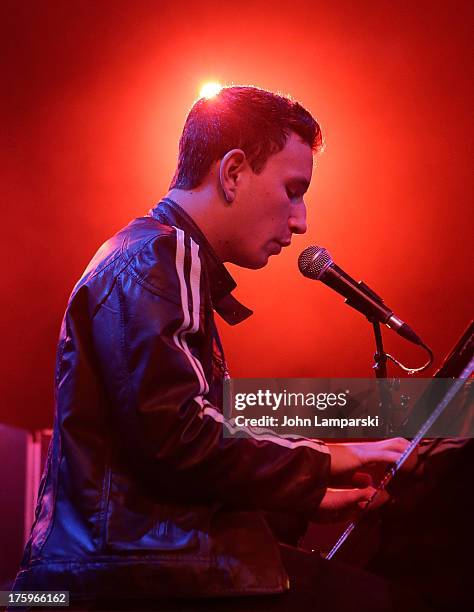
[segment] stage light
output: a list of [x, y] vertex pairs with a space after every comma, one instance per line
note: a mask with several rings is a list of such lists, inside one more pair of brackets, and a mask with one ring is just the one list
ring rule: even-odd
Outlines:
[[223, 86], [217, 82], [207, 82], [201, 87], [200, 92], [200, 97], [211, 98], [215, 96], [219, 93]]

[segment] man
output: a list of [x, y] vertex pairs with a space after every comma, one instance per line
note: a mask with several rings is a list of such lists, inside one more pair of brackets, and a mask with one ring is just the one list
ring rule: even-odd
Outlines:
[[[350, 602], [351, 609], [382, 610], [392, 605], [386, 584], [372, 576], [335, 566], [291, 547], [279, 546], [269, 526], [274, 515], [310, 520], [349, 516], [372, 494], [373, 488], [332, 490], [328, 487], [372, 463], [395, 461], [407, 445], [403, 439], [370, 444], [327, 445], [317, 440], [294, 440], [276, 437], [223, 438], [222, 386], [227, 370], [214, 319], [214, 310], [230, 324], [237, 324], [252, 313], [230, 295], [235, 285], [222, 262], [258, 270], [290, 243], [292, 235], [306, 232], [305, 193], [312, 178], [313, 152], [321, 148], [321, 132], [314, 118], [295, 101], [252, 87], [230, 87], [209, 100], [200, 99], [190, 111], [181, 137], [178, 166], [168, 195], [144, 217], [136, 219], [102, 246], [73, 290], [62, 325], [56, 369], [56, 409], [53, 438], [39, 494], [36, 518], [14, 590], [68, 590], [77, 605], [135, 605], [151, 601], [153, 609], [185, 609], [194, 599], [193, 609], [286, 609], [290, 606], [308, 607], [317, 602], [341, 609]], [[200, 608], [195, 598], [206, 598]]]

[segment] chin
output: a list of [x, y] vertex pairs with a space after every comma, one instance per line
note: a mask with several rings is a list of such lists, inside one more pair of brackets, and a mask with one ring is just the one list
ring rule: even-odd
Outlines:
[[232, 262], [236, 265], [242, 267], [255, 270], [260, 269], [264, 267], [268, 264], [268, 260], [269, 258], [268, 254], [263, 254], [259, 257], [242, 257], [237, 259]]

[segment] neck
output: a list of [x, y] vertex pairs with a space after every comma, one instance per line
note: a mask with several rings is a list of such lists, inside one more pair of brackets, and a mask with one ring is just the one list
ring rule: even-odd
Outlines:
[[178, 204], [193, 220], [205, 236], [217, 255], [223, 262], [226, 261], [226, 246], [227, 242], [225, 234], [226, 220], [223, 216], [226, 211], [211, 185], [203, 185], [191, 190], [187, 190], [172, 188], [165, 196]]

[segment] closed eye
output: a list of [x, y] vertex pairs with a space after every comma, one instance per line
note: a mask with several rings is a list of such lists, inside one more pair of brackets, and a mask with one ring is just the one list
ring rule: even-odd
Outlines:
[[289, 199], [294, 202], [297, 201], [302, 200], [303, 196], [304, 196], [305, 190], [299, 190], [301, 189], [295, 190], [291, 190], [293, 189], [286, 188], [286, 192]]
[[294, 191], [288, 188], [286, 188], [286, 192], [289, 199], [294, 200], [292, 199], [297, 199], [302, 196], [300, 194], [300, 193], [296, 191]]
[[290, 200], [299, 200], [303, 197], [307, 190], [309, 186], [309, 181], [303, 178], [298, 178], [296, 179], [292, 179], [287, 182], [285, 186], [286, 191], [287, 195]]

